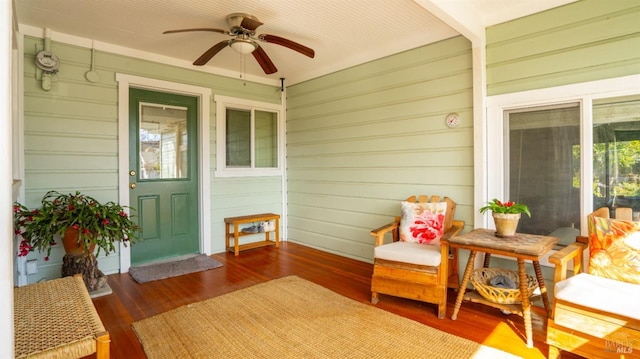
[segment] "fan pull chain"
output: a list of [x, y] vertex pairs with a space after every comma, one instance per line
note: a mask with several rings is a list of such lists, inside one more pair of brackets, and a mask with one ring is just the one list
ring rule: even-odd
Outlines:
[[241, 57], [241, 70], [242, 72], [241, 77], [243, 80], [243, 86], [246, 86], [246, 67], [245, 59], [246, 55], [242, 54]]

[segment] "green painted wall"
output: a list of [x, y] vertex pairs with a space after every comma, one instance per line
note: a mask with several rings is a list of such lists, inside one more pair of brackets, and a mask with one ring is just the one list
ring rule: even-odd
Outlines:
[[487, 95], [495, 95], [617, 77], [640, 73], [640, 3], [636, 0], [582, 0], [564, 6], [487, 28]]
[[[414, 194], [431, 194], [451, 197], [458, 205], [456, 218], [465, 220], [468, 228], [472, 228], [473, 182], [472, 72], [472, 57], [470, 43], [464, 37], [457, 37], [378, 60], [289, 87], [287, 91], [287, 146], [288, 240], [364, 261], [372, 262], [374, 245], [370, 230], [390, 222], [400, 213], [400, 201]], [[455, 129], [446, 128], [444, 119], [449, 112], [458, 112], [463, 120]]]
[[[365, 261], [372, 261], [373, 243], [368, 231], [392, 220], [399, 212], [399, 200], [414, 194], [448, 195], [458, 203], [457, 218], [466, 221], [467, 230], [473, 227], [473, 176], [472, 61], [470, 43], [461, 36], [358, 66], [289, 87], [287, 91], [287, 160], [289, 240]], [[68, 191], [81, 190], [101, 200], [117, 200], [117, 72], [211, 88], [217, 94], [279, 104], [280, 92], [272, 86], [262, 85], [99, 51], [96, 56], [96, 68], [101, 78], [100, 83], [90, 83], [83, 77], [90, 68], [91, 51], [85, 48], [52, 41], [52, 50], [61, 60], [61, 71], [55, 76], [52, 91], [44, 91], [36, 77], [34, 55], [42, 46], [42, 39], [27, 37], [25, 41], [24, 82], [25, 170], [26, 205], [37, 206], [40, 197], [49, 189]], [[640, 4], [635, 0], [582, 0], [565, 6], [491, 27], [487, 31], [487, 93], [493, 95], [640, 73]], [[223, 217], [257, 211], [281, 213], [282, 178], [215, 178], [215, 107], [212, 103], [210, 145], [212, 219], [212, 244], [214, 251], [223, 251], [224, 231]], [[30, 255], [40, 261], [39, 273], [28, 277], [30, 282], [58, 276], [63, 253], [54, 251], [51, 261], [44, 263], [39, 255]], [[118, 271], [118, 255], [99, 258], [102, 271], [110, 273]], [[463, 120], [456, 129], [448, 129], [443, 122], [449, 112], [459, 112]]]
[[[117, 149], [118, 91], [115, 73], [121, 73], [211, 88], [213, 95], [222, 95], [279, 104], [281, 92], [278, 87], [248, 82], [100, 51], [96, 52], [96, 70], [101, 75], [98, 84], [85, 80], [85, 73], [90, 70], [91, 53], [90, 49], [52, 41], [51, 51], [60, 58], [61, 64], [50, 91], [43, 91], [34, 63], [34, 55], [43, 48], [43, 39], [24, 37], [24, 121], [26, 206], [37, 207], [43, 194], [52, 189], [64, 192], [82, 191], [102, 201], [118, 200], [118, 154]], [[224, 252], [224, 217], [257, 212], [282, 212], [282, 177], [232, 179], [214, 177], [215, 163], [215, 104], [210, 104], [210, 154], [212, 247], [214, 252]], [[29, 254], [28, 259], [37, 258], [39, 273], [27, 277], [30, 283], [46, 278], [59, 277], [63, 254], [62, 248], [52, 252], [51, 259], [46, 263], [38, 253]], [[117, 254], [99, 258], [100, 269], [107, 274], [119, 271], [119, 258]]]
[[[636, 0], [581, 0], [564, 6], [487, 28], [487, 92], [489, 96], [618, 77], [640, 73], [640, 3]], [[517, 270], [515, 261], [503, 258], [493, 258], [491, 265]], [[553, 273], [550, 267], [543, 267], [543, 273], [548, 291], [553, 291]], [[530, 275], [534, 275], [531, 266], [526, 265]]]

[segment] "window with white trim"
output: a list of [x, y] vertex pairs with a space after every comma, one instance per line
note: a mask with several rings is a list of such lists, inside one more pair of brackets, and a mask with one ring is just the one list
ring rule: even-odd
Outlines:
[[216, 177], [267, 176], [275, 176], [282, 175], [282, 134], [281, 105], [234, 98], [222, 96], [215, 96], [216, 108], [217, 167], [215, 173]]
[[[640, 74], [624, 77], [487, 97], [487, 125], [478, 132], [486, 133], [486, 153], [483, 160], [488, 163], [481, 183], [476, 186], [487, 191], [479, 196], [478, 206], [491, 199], [495, 198], [525, 203], [531, 208], [532, 217], [523, 219], [518, 231], [556, 236], [566, 243], [574, 241], [576, 232], [587, 234], [585, 216], [600, 206], [607, 206], [613, 211], [618, 207], [632, 207], [634, 219], [640, 218], [640, 122], [637, 117], [640, 112]], [[489, 216], [481, 216], [478, 227], [492, 225]]]

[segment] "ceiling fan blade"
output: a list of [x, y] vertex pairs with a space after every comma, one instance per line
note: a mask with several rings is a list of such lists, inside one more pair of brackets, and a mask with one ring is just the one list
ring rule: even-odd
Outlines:
[[264, 24], [256, 19], [246, 16], [244, 16], [240, 25], [242, 27], [248, 30], [252, 31], [259, 27], [260, 26]]
[[205, 31], [216, 32], [224, 34], [228, 34], [227, 30], [218, 29], [214, 28], [193, 28], [189, 29], [181, 29], [164, 31], [163, 34], [167, 34], [184, 32], [201, 31]]
[[228, 46], [228, 40], [227, 40], [220, 42], [213, 46], [200, 56], [193, 64], [193, 65], [200, 66], [204, 65], [214, 56], [220, 51], [226, 47]]
[[264, 50], [259, 46], [252, 53], [252, 54], [262, 68], [265, 74], [272, 74], [277, 72], [277, 69]]
[[257, 37], [261, 40], [270, 43], [272, 43], [283, 46], [298, 52], [311, 58], [314, 58], [315, 54], [314, 50], [310, 48], [290, 40], [274, 35], [262, 34]]

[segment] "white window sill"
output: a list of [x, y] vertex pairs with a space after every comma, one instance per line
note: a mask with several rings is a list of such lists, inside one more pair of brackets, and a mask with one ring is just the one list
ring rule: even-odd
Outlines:
[[267, 169], [262, 170], [250, 169], [228, 169], [220, 171], [216, 170], [214, 174], [215, 177], [267, 177], [282, 176], [282, 171], [278, 169], [269, 170]]

